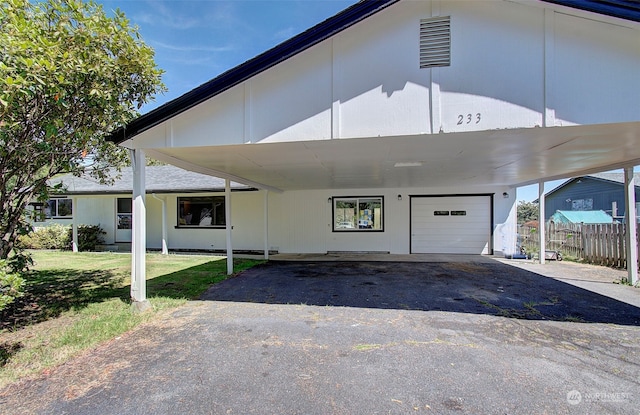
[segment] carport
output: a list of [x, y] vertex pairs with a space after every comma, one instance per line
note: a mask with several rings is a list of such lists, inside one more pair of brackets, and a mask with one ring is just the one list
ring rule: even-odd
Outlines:
[[[130, 123], [110, 139], [131, 150], [134, 172], [134, 209], [132, 299], [145, 302], [145, 156], [226, 180], [227, 243], [228, 273], [233, 273], [232, 214], [229, 185], [232, 180], [264, 191], [264, 258], [269, 253], [269, 225], [274, 213], [268, 209], [270, 195], [297, 194], [299, 201], [312, 196], [335, 204], [335, 196], [373, 196], [387, 191], [399, 202], [424, 197], [489, 197], [491, 216], [484, 219], [488, 226], [487, 254], [498, 244], [512, 246], [506, 235], [515, 235], [515, 188], [538, 182], [540, 191], [540, 217], [544, 217], [544, 181], [620, 168], [624, 168], [627, 193], [627, 263], [637, 264], [636, 232], [633, 169], [640, 161], [640, 122], [638, 112], [640, 53], [638, 42], [640, 8], [618, 16], [599, 8], [585, 12], [564, 1], [527, 3], [499, 2], [479, 6], [445, 1], [439, 9], [428, 2], [386, 0], [362, 2]], [[423, 38], [430, 39], [429, 29], [437, 26], [449, 41], [444, 47], [451, 61], [418, 66], [418, 29], [426, 27]], [[411, 245], [420, 245], [423, 253], [434, 249], [432, 244], [413, 239], [409, 209], [397, 209], [400, 226], [387, 245], [401, 244], [407, 254]], [[470, 217], [470, 203], [464, 208], [428, 208], [429, 216]], [[483, 38], [504, 42], [480, 56], [476, 53]], [[539, 55], [531, 54], [511, 36], [531, 43]], [[494, 210], [499, 204], [505, 218], [496, 224]], [[456, 22], [465, 21], [477, 32], [464, 32]], [[637, 282], [637, 267], [629, 266], [629, 281]], [[290, 203], [284, 216], [299, 214]], [[433, 234], [437, 228], [426, 228], [425, 234]], [[503, 48], [513, 55], [504, 60]], [[540, 229], [541, 251], [545, 232]], [[523, 29], [519, 23], [535, 21]], [[334, 230], [329, 237], [343, 237]], [[505, 65], [491, 66], [494, 61]]]

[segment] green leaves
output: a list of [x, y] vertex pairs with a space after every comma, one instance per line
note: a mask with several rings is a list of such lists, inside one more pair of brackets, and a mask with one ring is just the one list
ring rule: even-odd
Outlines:
[[[110, 17], [92, 0], [47, 0], [32, 2], [25, 0], [0, 0], [0, 127], [0, 209], [0, 258], [6, 258], [12, 248], [20, 213], [32, 197], [43, 197], [36, 189], [42, 189], [41, 184], [53, 175], [66, 172], [79, 173], [86, 169], [99, 180], [109, 180], [109, 169], [119, 169], [125, 159], [124, 151], [103, 140], [107, 134], [131, 120], [135, 114], [133, 110], [165, 90], [161, 82], [162, 71], [157, 68], [153, 60], [154, 52], [140, 38], [135, 28], [130, 27], [127, 18], [119, 11]], [[83, 153], [92, 155], [92, 164], [84, 162]]]
[[17, 298], [23, 295], [25, 281], [19, 274], [10, 272], [8, 265], [5, 260], [0, 260], [0, 310], [3, 309]]

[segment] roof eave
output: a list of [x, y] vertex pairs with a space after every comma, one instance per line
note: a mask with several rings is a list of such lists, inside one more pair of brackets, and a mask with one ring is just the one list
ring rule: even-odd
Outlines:
[[640, 5], [637, 1], [623, 0], [542, 0], [542, 1], [581, 10], [622, 19], [631, 21], [640, 22]]
[[[72, 196], [97, 196], [120, 195], [128, 195], [132, 193], [132, 190], [117, 190], [75, 191], [68, 191], [57, 194], [52, 198], [60, 198]], [[182, 189], [146, 189], [146, 194], [186, 194], [209, 193], [225, 193], [225, 188], [211, 188], [209, 189], [190, 189], [186, 190]], [[230, 188], [231, 192], [244, 192], [257, 191], [257, 189], [250, 187], [240, 187], [238, 188]]]

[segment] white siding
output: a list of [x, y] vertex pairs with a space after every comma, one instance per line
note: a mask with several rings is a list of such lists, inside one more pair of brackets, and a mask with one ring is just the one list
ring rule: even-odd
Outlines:
[[[74, 215], [77, 215], [77, 221], [78, 225], [100, 225], [106, 233], [104, 236], [105, 243], [110, 244], [114, 242], [115, 238], [115, 200], [109, 196], [100, 196], [96, 198], [77, 197], [77, 206], [74, 206]], [[72, 221], [66, 222], [71, 225]]]
[[251, 92], [250, 111], [247, 115], [251, 129], [249, 141], [280, 142], [331, 138], [331, 101], [332, 97], [331, 74], [331, 44], [325, 41], [323, 44], [289, 59], [287, 63], [257, 75], [247, 84]]
[[[640, 46], [638, 30], [616, 25], [614, 19], [538, 2], [522, 3], [503, 1], [402, 1], [290, 59], [138, 136], [133, 145], [143, 147], [224, 145], [263, 141], [297, 141], [463, 131], [482, 131], [500, 128], [525, 128], [548, 125], [587, 124], [638, 120], [640, 100]], [[433, 15], [451, 16], [451, 66], [419, 70], [419, 20]]]
[[507, 2], [475, 1], [452, 1], [442, 3], [441, 14], [451, 16], [452, 51], [451, 66], [434, 70], [441, 93], [440, 126], [444, 132], [471, 131], [505, 128], [516, 128], [542, 126], [542, 116], [544, 109], [544, 77], [543, 72], [544, 46], [544, 10]]
[[[388, 252], [396, 254], [407, 254], [410, 250], [410, 223], [409, 212], [410, 196], [440, 195], [451, 192], [451, 188], [411, 188], [407, 189], [331, 189], [311, 191], [293, 191], [269, 194], [269, 248], [284, 253], [324, 253], [332, 251], [373, 252]], [[263, 251], [264, 247], [264, 192], [232, 192], [233, 248], [237, 250]], [[380, 196], [384, 197], [383, 213], [384, 217], [384, 232], [333, 232], [331, 197], [342, 197]], [[158, 198], [167, 198], [167, 216], [168, 248], [175, 250], [226, 250], [225, 229], [177, 229], [177, 194], [158, 194]], [[493, 244], [496, 253], [509, 252], [512, 236], [515, 230], [515, 190], [504, 188], [476, 188], [463, 186], [455, 189], [461, 193], [494, 193]], [[115, 226], [115, 201], [117, 197], [127, 197], [131, 195], [80, 196], [74, 211], [78, 216], [78, 224], [101, 225], [106, 232], [105, 243], [113, 245]], [[158, 251], [162, 246], [161, 202], [148, 193], [147, 198], [147, 247]], [[45, 226], [52, 223], [71, 225], [72, 219], [57, 219], [34, 225]], [[502, 198], [502, 192], [514, 193], [508, 198]], [[198, 193], [187, 196], [212, 195], [214, 193]]]
[[588, 124], [634, 121], [640, 120], [640, 31], [602, 22], [555, 13], [555, 54], [553, 58], [555, 62], [554, 107], [558, 125]]
[[[388, 252], [396, 254], [408, 254], [410, 249], [410, 223], [409, 212], [410, 196], [444, 195], [451, 192], [451, 188], [412, 188], [408, 189], [359, 189], [347, 190], [332, 189], [313, 191], [294, 191], [270, 195], [270, 247], [284, 253], [322, 253], [334, 251], [371, 252]], [[328, 199], [335, 196], [339, 197], [352, 196], [384, 196], [384, 232], [332, 232], [331, 204]], [[515, 203], [515, 190], [506, 188], [477, 188], [461, 186], [456, 190], [462, 193], [478, 193], [495, 194], [493, 210], [493, 228], [491, 228], [491, 218], [488, 214], [484, 223], [487, 237], [492, 237], [491, 244], [496, 255], [508, 252], [512, 232], [515, 232], [515, 215], [513, 215]], [[487, 197], [483, 197], [482, 202], [486, 204]], [[507, 193], [508, 197], [502, 197], [503, 193]], [[402, 200], [397, 200], [400, 193]]]
[[430, 17], [428, 2], [409, 1], [394, 5], [384, 12], [371, 17], [363, 24], [356, 25], [337, 36], [334, 41], [334, 63], [336, 100], [339, 104], [339, 138], [389, 136], [431, 132], [429, 102], [430, 70], [419, 69], [419, 30], [420, 18]]

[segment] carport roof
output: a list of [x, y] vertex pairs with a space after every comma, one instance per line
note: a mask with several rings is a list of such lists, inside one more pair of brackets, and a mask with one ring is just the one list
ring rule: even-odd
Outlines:
[[[187, 110], [296, 55], [324, 40], [375, 14], [400, 0], [362, 0], [330, 18], [259, 55], [229, 70], [175, 99], [139, 117], [123, 127], [113, 132], [107, 139], [117, 144], [121, 143]], [[637, 1], [623, 0], [542, 0], [543, 2], [555, 4], [637, 22], [640, 22], [640, 5]]]

